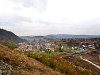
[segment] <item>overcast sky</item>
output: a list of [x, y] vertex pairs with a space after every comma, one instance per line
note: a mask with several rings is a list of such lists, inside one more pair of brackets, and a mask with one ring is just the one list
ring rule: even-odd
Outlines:
[[87, 34], [92, 35], [90, 34], [96, 35], [100, 34], [100, 0], [0, 0], [0, 28], [2, 28], [11, 31], [20, 36], [23, 35], [39, 35], [56, 34]]

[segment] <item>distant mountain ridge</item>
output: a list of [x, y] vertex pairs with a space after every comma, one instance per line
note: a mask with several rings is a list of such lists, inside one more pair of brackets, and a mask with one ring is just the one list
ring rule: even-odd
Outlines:
[[20, 38], [28, 40], [40, 39], [42, 39], [46, 37], [44, 36], [20, 36]]
[[48, 35], [45, 37], [52, 38], [100, 38], [100, 35], [78, 35], [66, 34], [52, 34], [54, 35], [50, 34], [52, 35]]
[[12, 32], [11, 31], [3, 30], [5, 29], [0, 29], [0, 40], [4, 41], [2, 40], [7, 41], [9, 40], [17, 43], [20, 42], [24, 41], [24, 40], [20, 38]]
[[66, 34], [49, 34], [51, 35], [41, 36], [21, 36], [21, 38], [29, 40], [32, 39], [30, 40], [38, 39], [47, 38], [54, 39], [59, 38], [59, 39], [72, 38], [100, 38], [100, 35], [78, 35]]

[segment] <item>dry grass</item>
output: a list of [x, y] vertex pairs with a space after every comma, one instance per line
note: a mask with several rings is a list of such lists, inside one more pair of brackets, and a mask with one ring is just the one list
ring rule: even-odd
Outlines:
[[45, 66], [41, 63], [34, 59], [28, 57], [19, 53], [14, 51], [15, 50], [11, 50], [4, 46], [0, 45], [0, 60], [2, 60], [7, 63], [13, 66], [13, 70], [12, 75], [62, 75], [62, 74], [53, 70], [52, 69]]

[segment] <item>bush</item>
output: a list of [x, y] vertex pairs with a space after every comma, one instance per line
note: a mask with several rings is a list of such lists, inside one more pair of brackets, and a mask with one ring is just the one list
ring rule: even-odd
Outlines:
[[14, 42], [9, 40], [10, 41], [1, 41], [1, 45], [2, 44], [6, 46], [11, 49], [15, 49], [17, 46]]
[[33, 53], [29, 52], [28, 54], [27, 52], [27, 56], [31, 57], [41, 62], [47, 66], [48, 66], [55, 69], [56, 70], [69, 75], [84, 75], [80, 73], [79, 70], [78, 70], [74, 67], [68, 62], [64, 59], [59, 57], [54, 56], [47, 54]]
[[91, 71], [81, 67], [78, 67], [81, 73], [85, 75], [92, 75], [92, 72]]

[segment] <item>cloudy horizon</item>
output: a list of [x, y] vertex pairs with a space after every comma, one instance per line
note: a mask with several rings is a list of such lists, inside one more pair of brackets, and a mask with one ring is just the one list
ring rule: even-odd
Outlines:
[[79, 34], [86, 35], [100, 35], [100, 0], [0, 0], [0, 28], [2, 28], [11, 31], [20, 36], [25, 35], [23, 36], [30, 35], [40, 35], [57, 34], [72, 34], [81, 35]]

